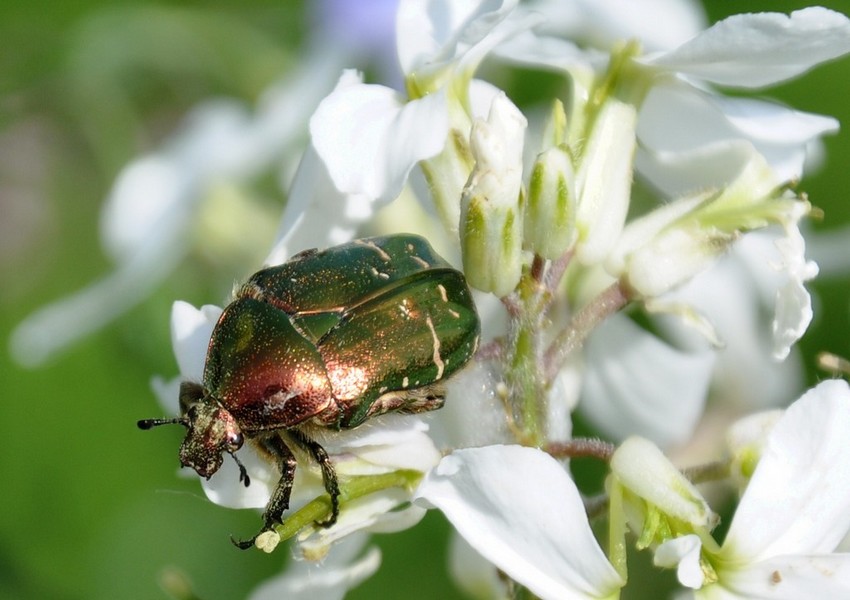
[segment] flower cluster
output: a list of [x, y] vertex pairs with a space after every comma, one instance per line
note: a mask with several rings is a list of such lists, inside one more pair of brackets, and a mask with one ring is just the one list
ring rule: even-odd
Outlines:
[[[476, 291], [485, 340], [472, 364], [449, 383], [445, 408], [427, 417], [387, 415], [347, 432], [325, 430], [321, 439], [345, 488], [338, 523], [327, 529], [315, 525], [325, 510], [320, 470], [299, 467], [287, 523], [257, 543], [270, 551], [281, 537], [295, 537], [304, 557], [329, 559], [308, 574], [303, 564], [255, 592], [258, 599], [279, 592], [308, 594], [311, 584], [342, 593], [378, 568], [374, 550], [357, 559], [366, 531], [390, 531], [414, 525], [428, 507], [442, 511], [463, 539], [466, 557], [493, 575], [473, 580], [471, 568], [461, 586], [487, 596], [500, 597], [522, 588], [540, 598], [616, 598], [628, 579], [627, 544], [653, 551], [656, 565], [676, 569], [680, 583], [701, 596], [719, 598], [841, 596], [850, 591], [850, 558], [834, 551], [850, 527], [850, 388], [841, 381], [824, 382], [783, 412], [766, 413], [735, 428], [725, 460], [684, 474], [662, 452], [691, 438], [712, 388], [721, 398], [758, 407], [790, 400], [788, 378], [770, 393], [734, 386], [774, 359], [787, 359], [812, 318], [812, 301], [804, 284], [818, 274], [799, 228], [812, 206], [795, 188], [811, 148], [837, 122], [760, 100], [724, 96], [716, 87], [752, 90], [776, 84], [850, 51], [850, 19], [827, 9], [739, 15], [704, 29], [700, 12], [689, 2], [653, 0], [638, 17], [615, 1], [557, 2], [402, 0], [396, 10], [396, 43], [405, 92], [364, 81], [361, 73], [346, 70], [309, 119], [309, 143], [292, 183], [276, 241], [265, 263], [279, 264], [300, 250], [350, 241], [361, 229], [421, 232], [459, 265]], [[236, 463], [227, 462], [203, 487], [211, 501], [228, 506], [262, 508], [280, 475], [247, 446], [238, 453], [252, 484], [242, 487]], [[171, 321], [181, 379], [201, 381], [206, 346], [221, 309], [176, 303]], [[523, 109], [483, 74], [545, 70], [557, 80], [561, 94]], [[700, 480], [734, 478], [743, 494], [724, 542], [711, 537], [718, 518], [697, 485]], [[568, 471], [566, 459], [593, 455], [610, 467], [604, 498], [585, 502]], [[611, 443], [572, 438], [572, 415], [577, 410]], [[610, 529], [604, 552], [587, 517], [605, 509]], [[156, 383], [165, 403], [176, 413], [177, 384]], [[765, 295], [775, 303], [769, 325], [757, 319]], [[649, 28], [660, 13], [668, 20]]]

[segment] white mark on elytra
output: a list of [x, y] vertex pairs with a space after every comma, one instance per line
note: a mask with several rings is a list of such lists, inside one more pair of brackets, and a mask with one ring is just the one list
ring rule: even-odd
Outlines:
[[432, 359], [437, 368], [437, 373], [435, 378], [438, 380], [442, 377], [444, 371], [445, 365], [440, 355], [440, 341], [430, 316], [430, 315], [426, 317], [426, 322], [431, 332], [433, 340], [433, 355]]
[[449, 314], [456, 319], [459, 319], [460, 317], [460, 313], [454, 310], [450, 309], [448, 309]]
[[437, 288], [440, 294], [441, 298], [444, 303], [448, 302], [447, 292], [445, 288], [442, 284], [437, 284]]
[[409, 384], [409, 379], [406, 375], [403, 379], [402, 383], [402, 387], [405, 388], [407, 388]]
[[375, 267], [372, 267], [370, 271], [373, 277], [388, 280], [390, 276], [386, 273], [378, 271]]
[[374, 242], [360, 239], [354, 241], [355, 244], [370, 248], [376, 251], [384, 262], [389, 262], [391, 259], [390, 255], [386, 253], [383, 249], [378, 246]]
[[429, 268], [430, 264], [423, 259], [415, 255], [411, 256], [412, 261], [413, 260], [418, 264], [424, 268]]

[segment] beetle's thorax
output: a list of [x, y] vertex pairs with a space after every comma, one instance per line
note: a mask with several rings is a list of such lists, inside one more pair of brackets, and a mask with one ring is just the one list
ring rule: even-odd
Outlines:
[[242, 436], [239, 426], [233, 416], [209, 396], [191, 406], [186, 413], [188, 421], [188, 432], [181, 445], [179, 455], [182, 466], [193, 468], [200, 476], [208, 478], [219, 469], [223, 461], [222, 452], [234, 452], [242, 444]]

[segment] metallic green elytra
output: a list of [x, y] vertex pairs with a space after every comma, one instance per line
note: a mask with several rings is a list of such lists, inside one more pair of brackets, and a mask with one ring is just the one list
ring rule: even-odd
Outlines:
[[[309, 436], [309, 428], [350, 429], [377, 415], [393, 411], [418, 412], [440, 408], [444, 399], [444, 382], [471, 359], [478, 345], [480, 324], [465, 277], [439, 256], [423, 238], [408, 233], [357, 240], [321, 251], [309, 250], [296, 255], [287, 263], [258, 271], [239, 289], [218, 320], [208, 346], [203, 383], [184, 382], [180, 390], [181, 418], [140, 420], [141, 429], [167, 423], [179, 423], [189, 428], [180, 450], [180, 461], [208, 479], [221, 466], [224, 452], [234, 455], [247, 437], [260, 452], [278, 464], [282, 477], [264, 513], [264, 531], [271, 529], [287, 508], [296, 462], [288, 443], [306, 450], [320, 465], [333, 508], [325, 526], [334, 523], [338, 513], [338, 487], [336, 475], [325, 450]], [[241, 480], [249, 484], [247, 474], [238, 459]], [[256, 537], [236, 545], [248, 548]]]

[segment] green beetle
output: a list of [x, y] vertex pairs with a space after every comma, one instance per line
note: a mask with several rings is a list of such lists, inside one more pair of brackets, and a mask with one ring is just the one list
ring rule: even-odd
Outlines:
[[[240, 481], [250, 484], [245, 468], [234, 454], [248, 438], [260, 452], [276, 464], [282, 476], [264, 512], [262, 532], [271, 530], [287, 509], [297, 461], [288, 444], [293, 444], [308, 452], [320, 466], [333, 510], [323, 525], [333, 525], [339, 513], [337, 476], [325, 450], [308, 435], [309, 428], [318, 426], [337, 430], [354, 428], [374, 416], [394, 411], [413, 413], [438, 409], [444, 402], [444, 382], [470, 360], [479, 344], [480, 324], [465, 277], [439, 256], [423, 238], [408, 233], [358, 240], [321, 251], [313, 249], [299, 253], [286, 263], [258, 271], [239, 289], [218, 320], [209, 343], [202, 384], [184, 381], [180, 391], [181, 417], [174, 419], [148, 419], [137, 422], [141, 429], [177, 422], [189, 429], [179, 451], [180, 462], [207, 479], [221, 467], [224, 452], [233, 456], [240, 468]], [[235, 544], [244, 549], [254, 544], [255, 537]]]

